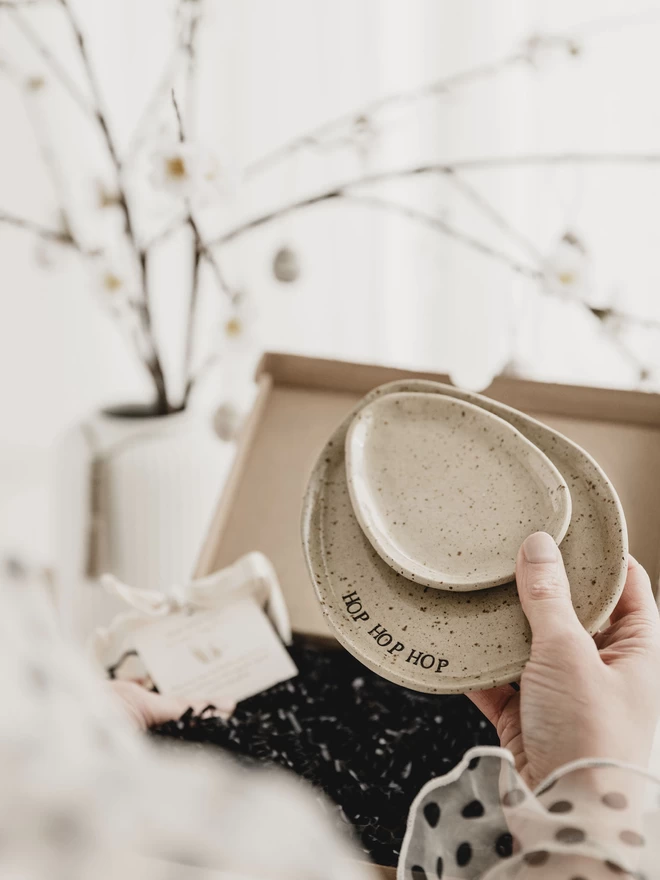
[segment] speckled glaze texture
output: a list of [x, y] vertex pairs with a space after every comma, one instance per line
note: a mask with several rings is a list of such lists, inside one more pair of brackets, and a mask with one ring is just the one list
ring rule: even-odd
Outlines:
[[567, 481], [572, 499], [572, 519], [561, 546], [577, 615], [589, 633], [597, 631], [610, 615], [623, 589], [627, 565], [627, 535], [623, 513], [617, 494], [600, 467], [585, 451], [562, 435], [515, 410], [479, 395], [432, 382], [419, 380], [390, 383], [376, 389], [363, 399], [332, 435], [316, 463], [303, 504], [302, 537], [305, 556], [323, 612], [341, 644], [369, 668], [395, 683], [423, 692], [458, 693], [514, 681], [519, 677], [529, 656], [531, 634], [519, 603], [515, 582], [472, 593], [447, 592], [417, 585], [395, 572], [374, 550], [354, 516], [347, 485], [344, 455], [345, 436], [354, 417], [368, 402], [386, 394], [402, 392], [436, 393], [471, 402], [509, 422], [549, 457]]
[[509, 423], [477, 406], [455, 398], [431, 393], [394, 393], [378, 397], [357, 413], [348, 430], [345, 443], [347, 483], [355, 516], [378, 555], [396, 571], [417, 584], [448, 590], [469, 591], [500, 585], [513, 579], [517, 552], [523, 540], [534, 531], [545, 530], [559, 543], [566, 533], [571, 517], [571, 499], [565, 480], [547, 457]]

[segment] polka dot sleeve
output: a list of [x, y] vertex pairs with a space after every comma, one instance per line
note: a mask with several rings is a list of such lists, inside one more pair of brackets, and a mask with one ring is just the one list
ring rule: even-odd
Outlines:
[[398, 871], [398, 880], [432, 880], [534, 878], [541, 880], [612, 880], [616, 877], [640, 880], [660, 877], [660, 780], [635, 767], [596, 760], [578, 761], [559, 769], [532, 793], [517, 773], [510, 752], [499, 748], [475, 748], [468, 752], [462, 762], [447, 775], [431, 781], [419, 792], [411, 808]]

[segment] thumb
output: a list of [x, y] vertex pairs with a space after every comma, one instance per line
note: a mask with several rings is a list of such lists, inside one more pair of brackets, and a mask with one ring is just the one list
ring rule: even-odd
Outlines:
[[527, 537], [520, 548], [516, 563], [516, 579], [521, 605], [530, 625], [533, 638], [536, 642], [564, 634], [568, 631], [585, 633], [572, 605], [570, 589], [561, 554], [553, 538], [545, 532], [537, 532]]

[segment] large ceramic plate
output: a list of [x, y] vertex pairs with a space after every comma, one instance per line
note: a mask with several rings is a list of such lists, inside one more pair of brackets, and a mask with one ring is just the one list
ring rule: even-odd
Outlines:
[[571, 515], [570, 495], [564, 479], [547, 457], [508, 422], [473, 404], [444, 395], [417, 392], [384, 394], [363, 407], [348, 428], [345, 445], [347, 481], [354, 513], [376, 552], [395, 570], [415, 583], [447, 590], [471, 591], [503, 584], [513, 579], [517, 552], [523, 540], [533, 532], [545, 530], [559, 543], [566, 533]]
[[303, 505], [302, 536], [307, 563], [326, 619], [341, 643], [365, 665], [393, 682], [426, 693], [458, 693], [517, 680], [529, 656], [531, 634], [518, 600], [515, 582], [472, 593], [445, 592], [414, 584], [390, 568], [373, 549], [356, 520], [348, 492], [344, 456], [345, 436], [354, 417], [366, 404], [384, 394], [403, 392], [439, 393], [471, 402], [505, 419], [546, 454], [564, 476], [572, 498], [572, 520], [561, 547], [571, 585], [573, 602], [580, 621], [590, 633], [596, 632], [608, 618], [623, 589], [627, 564], [627, 532], [619, 498], [602, 470], [586, 452], [564, 436], [517, 411], [482, 396], [437, 383], [419, 380], [390, 383], [375, 390], [360, 402], [329, 439], [314, 468]]

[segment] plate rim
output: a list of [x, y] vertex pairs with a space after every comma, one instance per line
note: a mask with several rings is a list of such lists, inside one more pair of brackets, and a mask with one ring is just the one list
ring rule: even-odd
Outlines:
[[[352, 464], [357, 466], [353, 441], [357, 432], [368, 420], [360, 417], [367, 411], [394, 397], [425, 398], [449, 402], [449, 407], [463, 407], [478, 413], [480, 418], [499, 426], [534, 457], [541, 461], [547, 472], [562, 488], [560, 507], [555, 513], [556, 522], [552, 528], [545, 528], [559, 546], [567, 532], [572, 518], [572, 501], [569, 487], [563, 475], [547, 455], [506, 420], [471, 402], [447, 395], [428, 392], [412, 392], [394, 391], [388, 394], [378, 395], [368, 402], [356, 413], [348, 427], [344, 443], [344, 451], [347, 485], [354, 514], [362, 530], [376, 552], [395, 571], [414, 583], [440, 590], [455, 592], [470, 592], [510, 583], [514, 576], [514, 569], [502, 576], [456, 581], [447, 576], [441, 582], [440, 577], [416, 573], [406, 565], [403, 553], [396, 555], [396, 544], [386, 536], [382, 543], [378, 536], [379, 531], [367, 514], [364, 502], [358, 498], [359, 490], [352, 472]], [[431, 572], [433, 566], [419, 566]], [[365, 489], [367, 484], [363, 478]]]
[[501, 411], [523, 419], [529, 424], [550, 432], [570, 447], [574, 448], [599, 475], [609, 492], [620, 527], [619, 537], [622, 556], [619, 567], [619, 577], [616, 587], [591, 625], [584, 628], [591, 634], [597, 632], [612, 612], [623, 590], [627, 570], [628, 538], [624, 512], [616, 490], [604, 471], [591, 455], [578, 444], [562, 433], [519, 410], [483, 395], [431, 380], [414, 378], [396, 380], [377, 386], [361, 398], [336, 427], [322, 448], [311, 471], [303, 498], [300, 528], [303, 553], [310, 578], [324, 617], [339, 643], [365, 666], [387, 680], [418, 692], [455, 694], [492, 687], [518, 681], [529, 658], [519, 661], [515, 660], [498, 674], [470, 683], [467, 677], [444, 678], [445, 686], [428, 686], [412, 678], [390, 672], [389, 668], [371, 660], [345, 635], [349, 630], [336, 624], [317, 583], [310, 539], [317, 497], [320, 501], [320, 479], [328, 459], [328, 448], [335, 445], [339, 436], [345, 431], [357, 412], [375, 397], [397, 390], [427, 389], [470, 401], [474, 400], [496, 407]]

